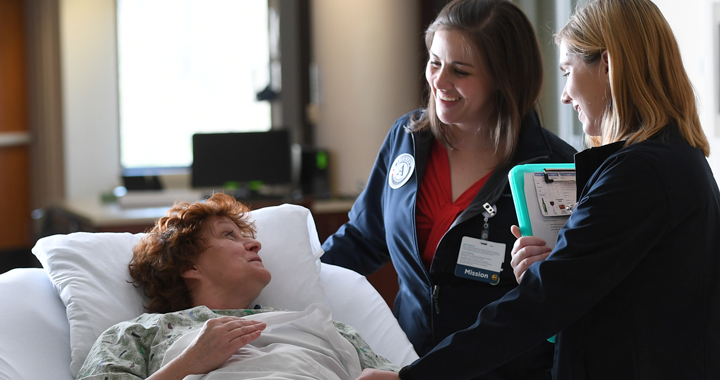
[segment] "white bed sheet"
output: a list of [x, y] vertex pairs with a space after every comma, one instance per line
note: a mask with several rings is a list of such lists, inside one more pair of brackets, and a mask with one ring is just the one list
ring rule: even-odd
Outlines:
[[[355, 348], [336, 329], [331, 320], [331, 313], [327, 306], [320, 304], [312, 304], [303, 311], [261, 313], [243, 318], [266, 322], [267, 327], [259, 337], [237, 351], [222, 366], [208, 373], [186, 376], [183, 380], [242, 380], [261, 379], [306, 380], [310, 378], [320, 380], [354, 380], [361, 374], [361, 365]], [[184, 335], [172, 344], [163, 359], [163, 366], [179, 356], [195, 339], [202, 329], [196, 329]], [[278, 367], [279, 362], [283, 363], [283, 367]]]

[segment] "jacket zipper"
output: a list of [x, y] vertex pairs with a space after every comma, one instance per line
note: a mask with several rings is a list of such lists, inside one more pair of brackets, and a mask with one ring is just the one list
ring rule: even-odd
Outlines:
[[[431, 295], [433, 307], [436, 315], [441, 315], [439, 300], [439, 285], [435, 284], [432, 288], [432, 295]], [[488, 219], [492, 217], [497, 213], [497, 209], [489, 204], [487, 201], [482, 206], [485, 211], [483, 213], [485, 217], [484, 224], [484, 228], [487, 232], [488, 224]], [[539, 156], [528, 160], [522, 163], [533, 162], [548, 156]], [[415, 142], [414, 135], [411, 134], [411, 139], [413, 146], [413, 153], [415, 153]], [[494, 202], [500, 197], [501, 191], [496, 198], [492, 200]], [[427, 273], [429, 282], [433, 282], [430, 278], [429, 273]], [[454, 226], [452, 224], [450, 228], [451, 230]], [[487, 239], [487, 236], [483, 236], [484, 239]], [[442, 241], [444, 234], [440, 241]], [[416, 248], [417, 246], [417, 239], [416, 241]], [[445, 232], [447, 233], [449, 230]], [[413, 219], [414, 221], [414, 214]]]
[[[483, 204], [484, 212], [483, 211], [484, 221], [482, 235], [482, 239], [488, 240], [488, 230], [489, 226], [488, 223], [489, 219], [496, 215], [498, 209], [487, 202]], [[435, 312], [438, 315], [440, 315], [439, 292], [439, 284], [434, 284], [432, 292], [432, 300]]]
[[[422, 255], [419, 251], [419, 245], [417, 237], [417, 233], [414, 233], [414, 249], [416, 253], [416, 259], [419, 265], [424, 268], [422, 261], [421, 255]], [[410, 138], [412, 145], [412, 156], [415, 157], [417, 156], [417, 148], [414, 133], [410, 133]], [[411, 220], [413, 229], [417, 231], [416, 214], [416, 210], [413, 206], [411, 213]], [[414, 192], [413, 199], [413, 204], [417, 204], [417, 194], [419, 190], [419, 180], [416, 185], [417, 187]], [[428, 284], [432, 285], [432, 280], [430, 276], [429, 270], [427, 271], [423, 271]], [[419, 167], [416, 166], [415, 171], [415, 175], [419, 177], [418, 175]]]

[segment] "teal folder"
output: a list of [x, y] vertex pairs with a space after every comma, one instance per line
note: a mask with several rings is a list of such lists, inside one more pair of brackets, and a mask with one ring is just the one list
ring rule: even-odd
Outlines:
[[[525, 192], [525, 174], [543, 172], [547, 169], [575, 169], [575, 165], [566, 163], [564, 164], [553, 164], [548, 163], [544, 164], [531, 164], [519, 165], [512, 168], [508, 175], [512, 194], [522, 236], [533, 236], [532, 224], [528, 209], [528, 198]], [[546, 339], [551, 343], [555, 343], [555, 336]], [[532, 207], [537, 207], [534, 200]]]
[[522, 236], [533, 236], [533, 232], [531, 220], [528, 211], [528, 199], [525, 193], [525, 173], [533, 173], [542, 172], [546, 169], [575, 169], [575, 165], [571, 163], [547, 163], [543, 164], [532, 164], [518, 165], [511, 169], [508, 175], [512, 194]]

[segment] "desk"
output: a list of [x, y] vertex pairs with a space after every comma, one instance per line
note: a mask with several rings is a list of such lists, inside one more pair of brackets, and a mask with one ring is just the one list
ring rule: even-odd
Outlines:
[[[154, 225], [155, 221], [166, 214], [171, 206], [129, 208], [121, 206], [117, 203], [101, 203], [99, 199], [84, 199], [80, 200], [69, 200], [62, 202], [51, 210], [54, 233], [87, 232], [129, 232], [134, 233], [143, 232]], [[353, 204], [353, 200], [311, 200], [296, 203], [310, 209], [318, 229], [318, 234], [321, 242], [348, 220], [347, 215]], [[285, 202], [262, 200], [244, 202], [254, 209], [270, 206], [278, 205]]]
[[[133, 233], [142, 232], [148, 227], [152, 227], [156, 220], [165, 215], [170, 207], [123, 208], [116, 203], [105, 204], [96, 199], [64, 201], [52, 209], [55, 224], [59, 220], [66, 219], [68, 232], [129, 232]], [[63, 228], [61, 224], [55, 228]]]

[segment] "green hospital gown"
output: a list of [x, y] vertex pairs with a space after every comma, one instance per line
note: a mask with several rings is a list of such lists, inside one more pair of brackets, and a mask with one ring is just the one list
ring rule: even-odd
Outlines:
[[[194, 308], [166, 314], [144, 314], [135, 319], [117, 324], [108, 329], [97, 339], [76, 378], [90, 380], [145, 379], [160, 369], [165, 354], [172, 344], [185, 334], [202, 327], [205, 321], [222, 316], [232, 316], [241, 317], [264, 312], [279, 311], [271, 308], [231, 310], [212, 310], [204, 306], [199, 306]], [[356, 349], [362, 369], [373, 368], [395, 371], [399, 370], [398, 366], [394, 365], [371, 349], [358, 332], [348, 325], [335, 321], [334, 324], [340, 335], [347, 339]]]

